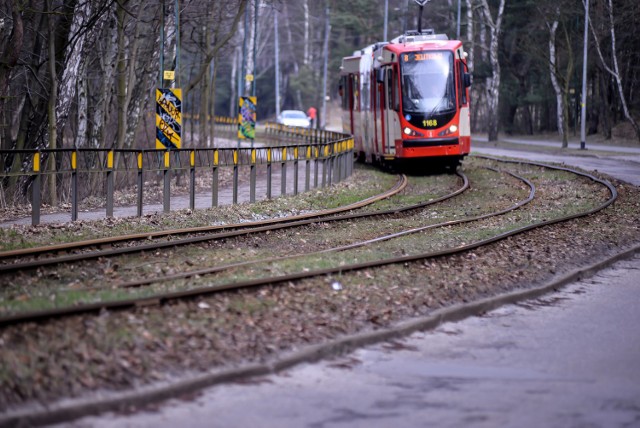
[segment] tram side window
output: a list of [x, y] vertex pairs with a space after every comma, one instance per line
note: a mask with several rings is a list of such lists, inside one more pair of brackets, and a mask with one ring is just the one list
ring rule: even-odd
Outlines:
[[342, 104], [342, 108], [345, 110], [348, 109], [348, 98], [349, 98], [347, 81], [346, 76], [342, 76], [340, 80], [340, 84], [339, 89], [341, 97]]
[[387, 91], [388, 109], [393, 109], [393, 95], [392, 90], [393, 92], [392, 77], [392, 69], [389, 68], [387, 71]]
[[393, 109], [396, 111], [400, 111], [400, 104], [398, 91], [399, 81], [398, 83], [399, 74], [395, 69], [392, 75], [393, 79], [392, 80], [392, 85], [393, 105]]
[[398, 86], [397, 75], [391, 67], [387, 71], [387, 80], [388, 108], [391, 110], [399, 111], [399, 100], [397, 88]]
[[458, 88], [460, 96], [459, 97], [459, 107], [467, 104], [467, 95], [466, 87], [464, 81], [464, 67], [462, 63], [458, 61]]
[[352, 107], [354, 111], [358, 111], [360, 110], [359, 95], [359, 80], [357, 75], [351, 75], [352, 82], [351, 87], [353, 91], [353, 102]]
[[371, 83], [371, 91], [372, 109], [374, 110], [378, 110], [379, 108], [378, 84], [378, 83], [375, 79], [375, 71], [372, 71]]

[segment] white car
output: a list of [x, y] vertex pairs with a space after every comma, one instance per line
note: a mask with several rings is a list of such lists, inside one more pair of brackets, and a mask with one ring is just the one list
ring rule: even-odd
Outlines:
[[290, 126], [299, 127], [310, 128], [311, 124], [309, 117], [302, 111], [296, 110], [283, 110], [277, 118], [277, 122], [286, 126]]

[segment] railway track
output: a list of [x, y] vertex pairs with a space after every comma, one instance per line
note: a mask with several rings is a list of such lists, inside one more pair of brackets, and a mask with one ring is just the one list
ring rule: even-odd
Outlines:
[[[50, 245], [10, 250], [0, 251], [0, 273], [27, 269], [49, 265], [124, 254], [140, 251], [149, 251], [172, 246], [187, 245], [212, 239], [223, 231], [227, 231], [228, 235], [223, 237], [233, 236], [233, 231], [264, 228], [264, 230], [275, 229], [279, 227], [286, 227], [290, 223], [326, 217], [361, 208], [390, 197], [402, 191], [407, 185], [407, 177], [402, 174], [392, 188], [358, 202], [332, 209], [321, 210], [317, 212], [248, 222], [167, 230], [122, 235]], [[137, 245], [138, 242], [158, 239], [165, 238], [164, 242], [159, 241]], [[91, 250], [73, 254], [76, 251], [100, 247], [100, 250]], [[186, 238], [172, 239], [186, 234]], [[69, 254], [60, 256], [61, 252]], [[45, 257], [37, 259], [40, 254]], [[101, 248], [107, 246], [112, 248]], [[27, 261], [22, 260], [31, 258]]]
[[[253, 234], [262, 233], [320, 223], [344, 221], [367, 217], [386, 216], [396, 215], [428, 206], [455, 197], [469, 188], [468, 178], [463, 174], [457, 173], [463, 183], [458, 188], [444, 195], [414, 204], [376, 211], [353, 212], [399, 193], [407, 187], [407, 177], [402, 175], [391, 189], [361, 201], [336, 208], [310, 213], [249, 222], [142, 233], [109, 237], [104, 238], [0, 252], [0, 275], [48, 266], [143, 252], [152, 252], [158, 250]], [[94, 250], [90, 248], [118, 244], [118, 247]], [[169, 238], [159, 241], [147, 242], [158, 237]], [[173, 237], [188, 235], [182, 239]], [[59, 252], [69, 253], [64, 255], [58, 255]], [[144, 240], [145, 244], [136, 244]], [[77, 250], [91, 249], [88, 251]], [[340, 213], [351, 212], [347, 214]]]
[[[535, 228], [591, 214], [611, 204], [616, 198], [615, 188], [608, 183], [593, 176], [569, 169], [533, 163], [525, 163], [533, 167], [562, 171], [586, 178], [606, 188], [609, 194], [608, 199], [591, 209], [557, 218], [531, 222], [518, 227], [492, 232], [490, 236], [475, 240], [471, 243], [460, 243], [438, 249], [414, 248], [401, 240], [435, 230], [449, 230], [460, 225], [479, 222], [502, 216], [520, 208], [535, 199], [535, 186], [531, 181], [515, 173], [490, 168], [491, 173], [513, 179], [528, 189], [528, 195], [505, 207], [478, 215], [467, 215], [462, 218], [424, 224], [414, 227], [407, 227], [377, 236], [302, 254], [293, 254], [258, 258], [203, 268], [193, 269], [125, 281], [118, 281], [107, 287], [93, 287], [95, 292], [135, 288], [143, 291], [139, 296], [105, 300], [97, 294], [95, 302], [84, 303], [40, 310], [27, 310], [0, 316], [0, 325], [50, 318], [100, 310], [133, 307], [166, 302], [171, 300], [269, 284], [286, 283], [312, 277], [341, 274], [352, 271], [393, 264], [400, 264], [454, 254], [480, 247]], [[418, 211], [413, 217], [423, 217], [418, 221], [424, 221], [424, 208], [441, 202], [461, 193], [467, 186], [468, 181], [463, 177], [463, 186], [450, 194], [434, 200], [373, 214], [378, 218], [385, 215], [389, 220], [395, 216], [401, 222], [409, 223], [408, 216], [397, 217], [400, 212]], [[352, 214], [347, 215], [291, 221], [286, 226], [295, 230], [312, 225], [317, 228], [339, 219], [342, 223], [361, 222], [372, 213]], [[274, 230], [253, 227], [222, 238], [239, 238], [243, 233], [264, 234]], [[291, 265], [299, 264], [299, 259], [307, 259], [306, 267], [293, 272]], [[390, 243], [396, 243], [385, 249], [375, 251], [369, 256], [370, 248]], [[490, 162], [513, 165], [507, 161], [488, 158], [483, 158]], [[405, 254], [393, 255], [399, 249], [404, 253], [404, 245], [412, 250]], [[253, 270], [264, 275], [249, 275]], [[361, 251], [355, 254], [348, 254], [354, 251]], [[69, 292], [79, 292], [76, 288]], [[326, 262], [330, 266], [322, 267]]]

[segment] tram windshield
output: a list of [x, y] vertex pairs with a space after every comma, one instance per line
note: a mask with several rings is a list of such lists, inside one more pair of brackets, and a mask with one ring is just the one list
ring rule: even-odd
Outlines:
[[453, 54], [447, 51], [422, 51], [401, 54], [402, 68], [402, 97], [404, 114], [419, 114], [427, 117], [455, 110], [455, 95]]

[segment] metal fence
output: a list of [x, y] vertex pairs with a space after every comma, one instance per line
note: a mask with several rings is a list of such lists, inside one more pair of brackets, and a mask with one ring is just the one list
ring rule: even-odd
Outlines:
[[[286, 194], [287, 170], [293, 169], [293, 194], [299, 194], [298, 184], [300, 169], [304, 175], [304, 192], [313, 187], [323, 187], [342, 180], [351, 175], [353, 170], [353, 138], [349, 135], [328, 131], [286, 127], [268, 123], [255, 142], [241, 144], [237, 143], [236, 147], [194, 148], [166, 150], [144, 149], [137, 150], [97, 149], [86, 149], [0, 150], [0, 181], [5, 189], [21, 179], [29, 191], [33, 225], [39, 224], [42, 201], [42, 184], [45, 177], [55, 175], [61, 188], [69, 189], [72, 222], [78, 219], [78, 198], [79, 176], [105, 181], [106, 217], [113, 216], [115, 175], [124, 173], [136, 176], [137, 200], [137, 215], [142, 217], [145, 188], [145, 174], [155, 174], [161, 176], [163, 187], [162, 195], [164, 212], [169, 212], [171, 204], [171, 176], [177, 174], [189, 174], [189, 206], [195, 210], [196, 176], [204, 171], [211, 174], [211, 206], [218, 206], [219, 172], [222, 167], [232, 169], [233, 191], [233, 204], [237, 203], [240, 173], [248, 175], [250, 193], [249, 202], [256, 202], [257, 166], [266, 166], [266, 198], [272, 198], [273, 168], [279, 168], [282, 195]], [[228, 126], [232, 131], [236, 126], [231, 120]]]

